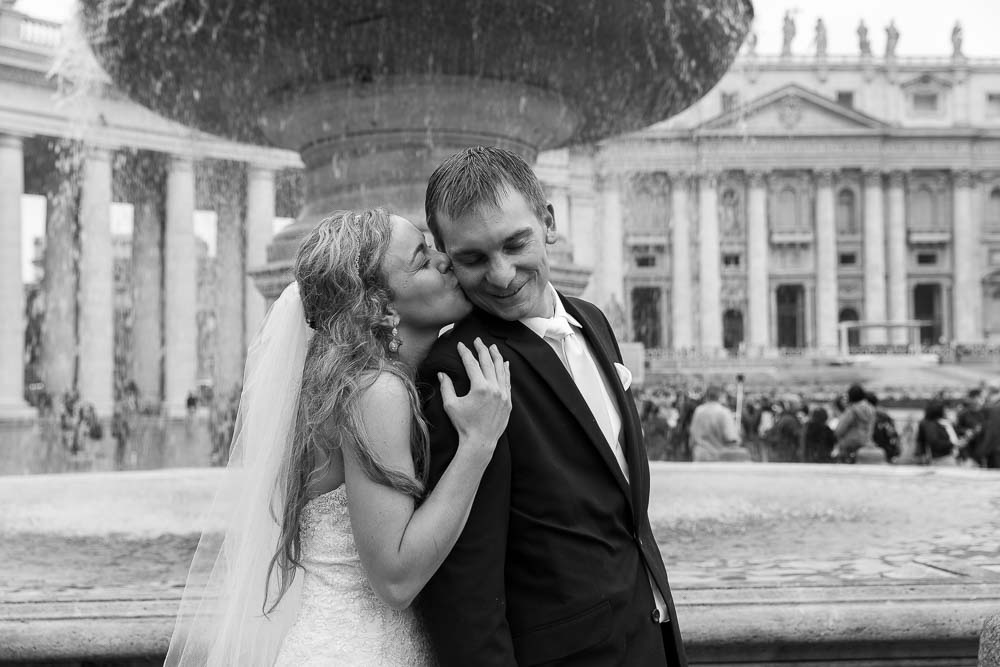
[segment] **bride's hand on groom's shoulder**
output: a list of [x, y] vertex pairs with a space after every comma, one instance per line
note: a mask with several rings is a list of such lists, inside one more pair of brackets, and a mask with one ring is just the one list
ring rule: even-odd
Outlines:
[[484, 455], [487, 462], [491, 458], [498, 439], [506, 428], [511, 408], [511, 399], [509, 363], [504, 361], [496, 345], [487, 346], [477, 337], [474, 342], [476, 355], [463, 343], [458, 343], [457, 348], [470, 382], [470, 390], [462, 397], [457, 396], [451, 378], [442, 372], [438, 374], [444, 408], [459, 436], [459, 449]]

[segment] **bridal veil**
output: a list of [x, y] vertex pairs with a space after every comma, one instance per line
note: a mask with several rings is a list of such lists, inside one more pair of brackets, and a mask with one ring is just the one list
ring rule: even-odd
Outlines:
[[[212, 506], [207, 529], [201, 537], [191, 565], [165, 663], [169, 666], [268, 666], [274, 663], [284, 636], [295, 620], [301, 597], [301, 575], [297, 577], [276, 608], [265, 615], [264, 609], [272, 604], [277, 590], [276, 572], [266, 588], [268, 566], [277, 547], [280, 529], [275, 517], [282, 517], [285, 498], [280, 484], [294, 433], [304, 362], [312, 330], [307, 326], [297, 283], [291, 283], [273, 305], [248, 350], [239, 409], [228, 464], [221, 487]], [[271, 592], [265, 606], [265, 589]]]

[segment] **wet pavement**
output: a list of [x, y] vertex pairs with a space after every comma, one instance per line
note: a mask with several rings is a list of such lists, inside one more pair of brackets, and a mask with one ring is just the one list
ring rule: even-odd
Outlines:
[[[791, 464], [652, 464], [650, 516], [679, 603], [690, 589], [887, 584], [1000, 583], [1000, 473], [964, 469], [944, 470], [915, 467], [808, 466]], [[207, 526], [198, 518], [219, 479], [213, 470], [2, 478], [0, 486], [0, 563], [0, 599], [34, 600], [63, 595], [97, 596], [112, 592], [174, 598], [181, 590], [200, 529]]]

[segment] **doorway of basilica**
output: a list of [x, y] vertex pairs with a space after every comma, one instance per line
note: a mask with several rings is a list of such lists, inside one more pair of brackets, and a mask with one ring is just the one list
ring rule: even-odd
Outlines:
[[723, 326], [723, 345], [725, 349], [732, 351], [737, 351], [744, 341], [744, 325], [743, 314], [739, 309], [732, 308], [726, 310], [723, 314], [722, 324]]
[[640, 342], [648, 349], [662, 347], [661, 309], [662, 291], [660, 287], [637, 287], [632, 289], [631, 296], [631, 307], [633, 340]]
[[789, 285], [779, 285], [776, 290], [777, 344], [778, 348], [801, 348], [805, 346], [805, 292], [802, 284], [791, 284]]
[[929, 321], [931, 324], [920, 327], [920, 345], [937, 345], [943, 333], [942, 320], [942, 292], [941, 285], [937, 283], [922, 283], [914, 285], [913, 294], [913, 311], [915, 319]]

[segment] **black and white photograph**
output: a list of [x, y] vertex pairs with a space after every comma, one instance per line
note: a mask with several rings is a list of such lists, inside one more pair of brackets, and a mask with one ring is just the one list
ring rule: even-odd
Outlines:
[[172, 0], [0, 0], [0, 667], [1000, 667], [1000, 7], [995, 0]]

